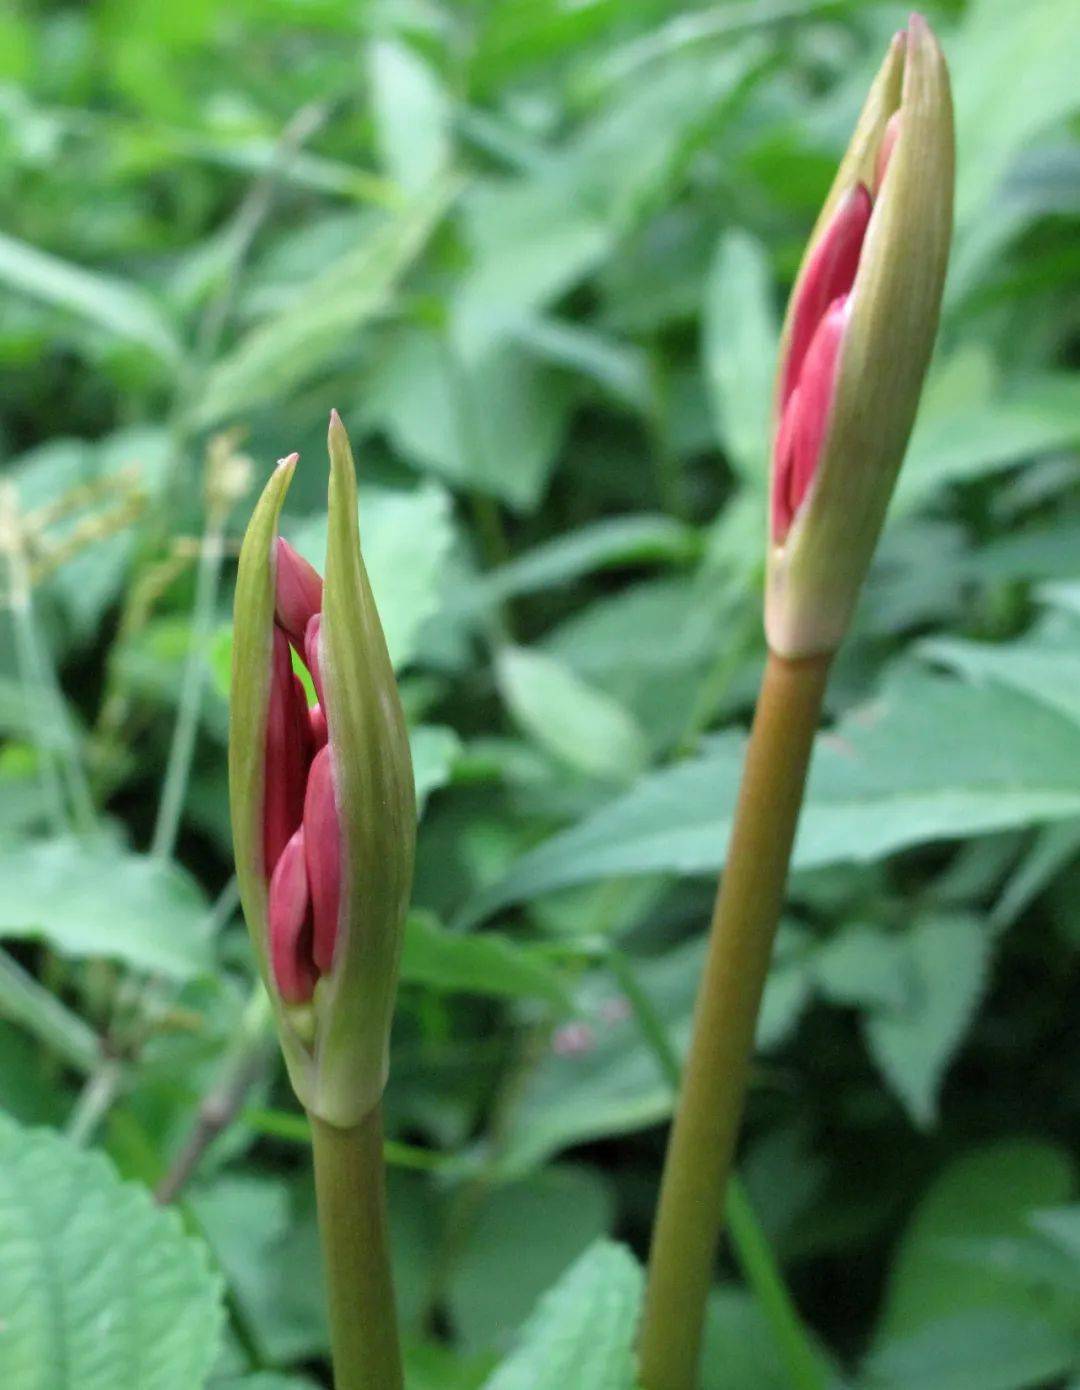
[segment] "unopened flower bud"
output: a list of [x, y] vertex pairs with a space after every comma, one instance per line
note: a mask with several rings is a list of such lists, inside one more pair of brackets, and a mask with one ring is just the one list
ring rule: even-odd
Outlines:
[[[304, 1107], [330, 1124], [354, 1125], [377, 1103], [385, 1084], [389, 1032], [415, 846], [414, 786], [405, 722], [381, 626], [360, 553], [354, 464], [344, 429], [335, 412], [328, 433], [331, 464], [326, 581], [276, 533], [281, 509], [298, 456], [280, 462], [255, 510], [242, 547], [236, 591], [230, 735], [230, 793], [237, 872], [244, 910], [275, 1011], [289, 1073]], [[307, 667], [320, 702], [311, 709], [293, 663]]]
[[950, 87], [944, 59], [925, 20], [912, 14], [907, 30], [897, 35], [876, 78], [814, 232], [793, 290], [781, 342], [774, 433], [766, 618], [767, 640], [777, 654], [792, 658], [832, 652], [844, 636], [875, 547], [913, 423], [938, 323], [952, 223], [954, 144]]

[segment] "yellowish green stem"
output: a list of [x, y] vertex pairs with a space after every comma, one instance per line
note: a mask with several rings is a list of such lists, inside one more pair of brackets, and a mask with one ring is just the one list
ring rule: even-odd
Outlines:
[[728, 855], [714, 912], [680, 1095], [669, 1141], [652, 1244], [640, 1346], [640, 1374], [644, 1390], [693, 1390], [697, 1379], [703, 1321], [745, 1097], [756, 1022], [782, 903], [796, 824], [828, 672], [828, 656], [793, 662], [769, 655], [750, 739]]
[[377, 1106], [359, 1125], [343, 1130], [310, 1115], [317, 1199], [329, 1309], [335, 1390], [403, 1390], [403, 1375], [392, 1281], [387, 1222], [381, 1110]]

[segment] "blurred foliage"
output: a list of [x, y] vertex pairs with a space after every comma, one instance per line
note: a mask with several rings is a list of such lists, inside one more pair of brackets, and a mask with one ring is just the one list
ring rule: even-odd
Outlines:
[[[0, 619], [0, 1104], [3, 1380], [24, 1390], [67, 1386], [48, 1347], [84, 1352], [49, 1289], [55, 1263], [92, 1270], [71, 1317], [92, 1317], [134, 1273], [112, 1232], [136, 1238], [161, 1293], [128, 1306], [112, 1357], [173, 1333], [203, 1365], [97, 1360], [80, 1386], [292, 1390], [328, 1382], [305, 1128], [262, 1035], [248, 947], [231, 887], [224, 747], [231, 567], [256, 483], [279, 454], [302, 450], [285, 531], [318, 562], [325, 532], [324, 421], [337, 405], [359, 446], [364, 545], [410, 716], [424, 814], [388, 1105], [395, 1255], [413, 1390], [461, 1390], [491, 1388], [628, 1386], [630, 1328], [657, 1180], [671, 1091], [612, 964], [630, 971], [681, 1048], [761, 657], [761, 561], [770, 385], [782, 301], [866, 84], [905, 8], [888, 0], [743, 0], [677, 7], [666, 0], [188, 0], [24, 1], [0, 13], [0, 437], [5, 609]], [[938, 354], [881, 553], [832, 684], [761, 1032], [742, 1174], [804, 1316], [850, 1384], [875, 1390], [1004, 1390], [1080, 1383], [1077, 964], [1080, 947], [1080, 208], [1080, 8], [1071, 0], [945, 0], [927, 5], [954, 68], [959, 144], [958, 230]], [[789, 1385], [762, 1310], [726, 1251], [709, 1327], [706, 1390]], [[146, 1202], [254, 1037], [261, 1067], [181, 1196], [188, 1236]]]

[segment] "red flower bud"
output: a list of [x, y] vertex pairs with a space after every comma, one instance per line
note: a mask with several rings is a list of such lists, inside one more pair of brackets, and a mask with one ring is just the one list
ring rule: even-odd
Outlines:
[[305, 630], [312, 616], [321, 610], [323, 585], [321, 578], [311, 564], [307, 561], [281, 536], [276, 541], [275, 620], [299, 650], [303, 647]]

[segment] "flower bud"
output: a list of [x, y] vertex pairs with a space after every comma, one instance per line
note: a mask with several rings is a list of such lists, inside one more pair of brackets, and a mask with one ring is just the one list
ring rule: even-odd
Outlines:
[[[360, 553], [354, 464], [343, 426], [334, 412], [329, 429], [330, 483], [326, 581], [276, 533], [281, 510], [298, 456], [281, 461], [255, 509], [241, 551], [235, 602], [229, 765], [234, 847], [242, 902], [266, 986], [274, 1003], [282, 1046], [294, 1088], [307, 1109], [332, 1125], [355, 1125], [378, 1101], [385, 1084], [390, 1026], [415, 847], [414, 784], [405, 722], [380, 622]], [[307, 666], [320, 702], [311, 709], [293, 663]]]
[[943, 56], [925, 20], [913, 13], [906, 31], [896, 35], [873, 85], [810, 242], [791, 297], [781, 342], [775, 414], [765, 632], [771, 649], [789, 659], [832, 652], [843, 638], [873, 553], [914, 419], [937, 327], [952, 224], [954, 141], [949, 79]]

